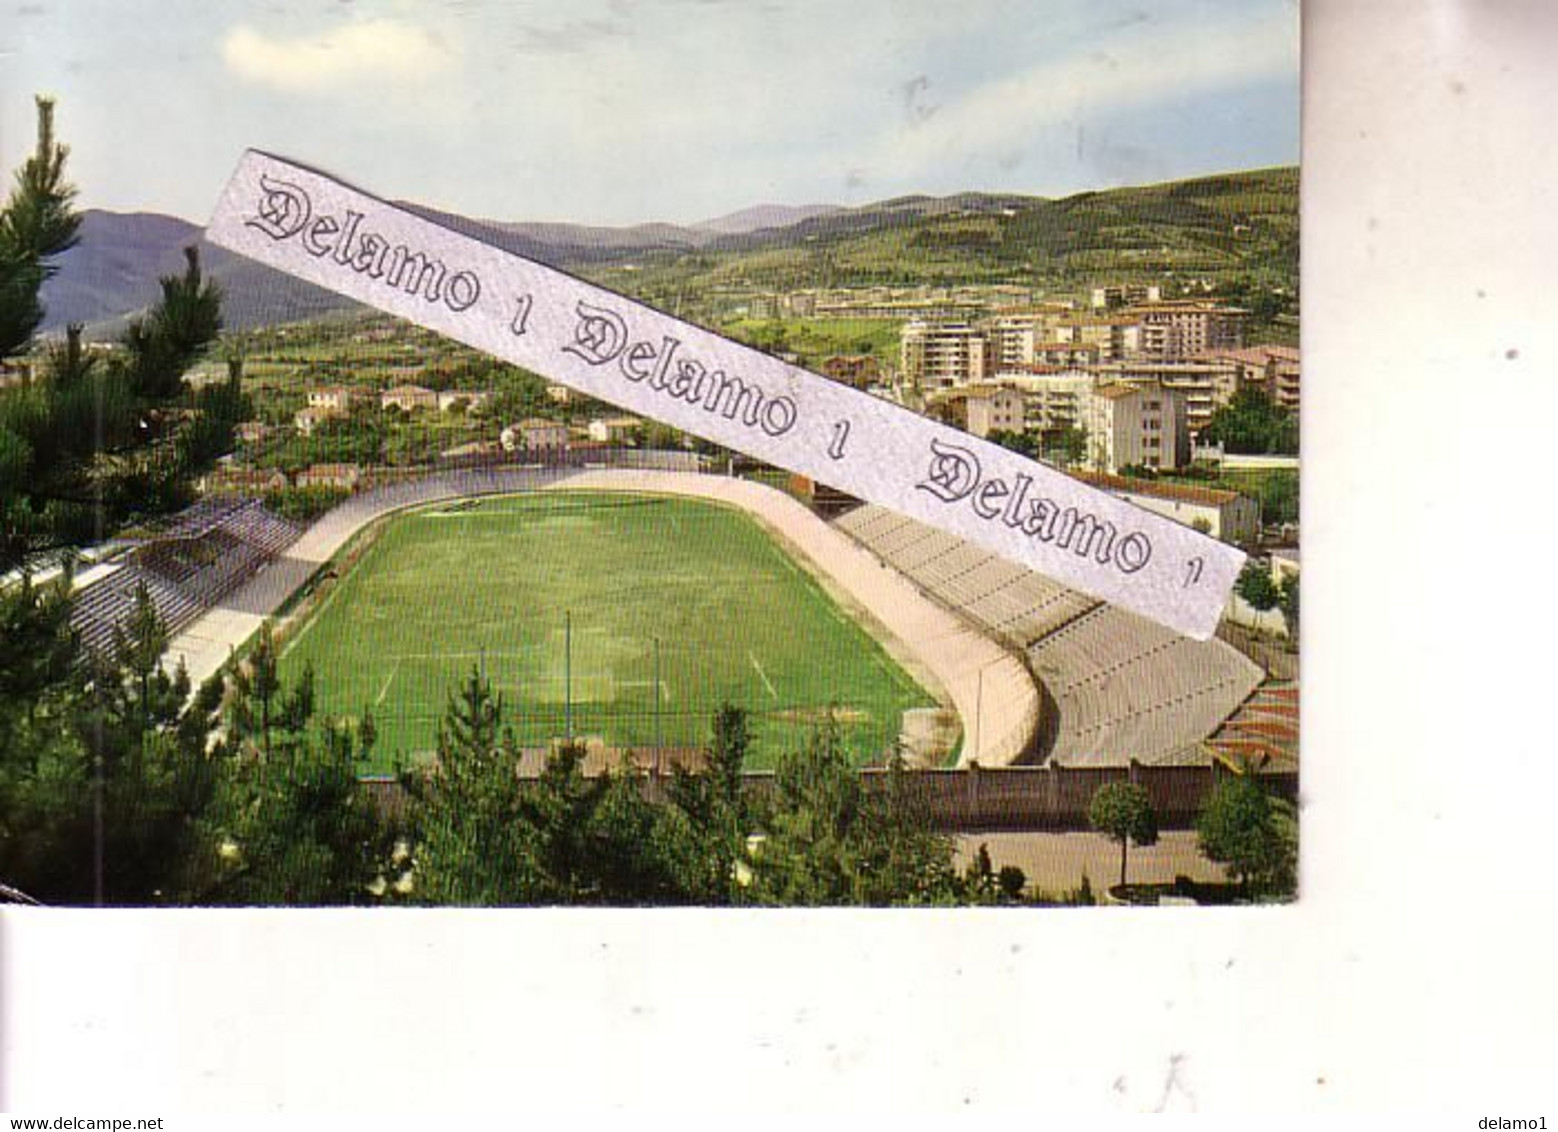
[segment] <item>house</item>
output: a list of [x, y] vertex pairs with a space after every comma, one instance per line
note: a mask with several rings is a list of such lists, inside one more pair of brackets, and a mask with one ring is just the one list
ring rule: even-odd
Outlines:
[[1073, 477], [1144, 509], [1195, 528], [1231, 544], [1251, 544], [1260, 534], [1260, 511], [1258, 502], [1233, 491], [1197, 485], [1130, 478], [1117, 475], [1072, 471]]
[[272, 433], [272, 427], [261, 421], [254, 420], [240, 422], [235, 429], [235, 434], [240, 441], [249, 444], [260, 444]]
[[834, 355], [824, 360], [820, 367], [820, 373], [834, 381], [862, 390], [870, 385], [879, 383], [882, 377], [880, 365], [877, 358], [871, 355]]
[[325, 422], [343, 418], [346, 413], [334, 409], [314, 407], [307, 407], [294, 414], [294, 425], [299, 435], [310, 436]]
[[307, 394], [308, 408], [342, 414], [347, 414], [363, 397], [362, 391], [343, 386], [334, 386], [310, 390]]
[[448, 390], [437, 393], [437, 407], [440, 412], [447, 412], [459, 410], [468, 413], [478, 412], [485, 407], [490, 398], [490, 393], [483, 391]]
[[560, 452], [568, 448], [569, 430], [567, 425], [538, 418], [530, 418], [507, 427], [500, 433], [500, 443], [505, 451], [550, 452]]
[[598, 418], [589, 422], [586, 432], [591, 440], [604, 443], [624, 443], [632, 440], [643, 426], [643, 421], [639, 418], [627, 415], [610, 417]]
[[396, 408], [408, 413], [424, 410], [437, 410], [439, 406], [439, 396], [434, 391], [419, 385], [403, 384], [384, 391], [380, 396], [380, 409]]

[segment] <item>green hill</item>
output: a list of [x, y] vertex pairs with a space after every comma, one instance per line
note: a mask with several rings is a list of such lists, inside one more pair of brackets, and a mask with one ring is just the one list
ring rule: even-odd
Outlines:
[[895, 286], [1015, 283], [1065, 290], [1100, 281], [1207, 280], [1215, 284], [1244, 278], [1265, 285], [1297, 289], [1299, 236], [1298, 169], [1289, 167], [1079, 194], [1061, 199], [966, 193], [954, 198], [908, 198], [836, 213], [688, 251], [651, 251], [590, 272], [604, 283], [663, 302], [726, 288], [791, 289], [809, 287]]

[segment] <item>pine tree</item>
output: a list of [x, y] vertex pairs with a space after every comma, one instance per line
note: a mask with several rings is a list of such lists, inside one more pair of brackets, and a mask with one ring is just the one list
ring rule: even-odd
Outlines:
[[753, 815], [742, 785], [742, 769], [752, 740], [745, 711], [727, 702], [720, 705], [713, 718], [712, 735], [706, 767], [699, 773], [678, 766], [670, 791], [671, 802], [686, 824], [691, 845], [687, 851], [687, 865], [694, 899], [703, 904], [722, 905], [739, 901], [744, 890], [739, 877], [746, 875], [745, 841], [754, 828]]
[[44, 313], [38, 296], [43, 284], [57, 269], [56, 258], [75, 244], [81, 219], [72, 206], [76, 191], [64, 175], [68, 148], [55, 141], [52, 99], [36, 98], [38, 123], [36, 152], [18, 171], [13, 189], [0, 215], [0, 359], [25, 350]]
[[531, 902], [538, 887], [537, 871], [520, 818], [516, 770], [518, 751], [504, 726], [501, 698], [493, 694], [490, 684], [475, 667], [449, 698], [438, 732], [436, 765], [426, 769], [401, 769], [400, 781], [411, 799], [417, 863], [416, 898], [438, 904], [497, 905]]

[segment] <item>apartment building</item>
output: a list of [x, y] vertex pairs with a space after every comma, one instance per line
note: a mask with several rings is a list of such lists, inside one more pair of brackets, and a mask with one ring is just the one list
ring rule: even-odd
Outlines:
[[1036, 368], [1028, 372], [1000, 374], [997, 380], [1022, 394], [1024, 405], [1023, 429], [1040, 433], [1051, 433], [1070, 428], [1084, 427], [1084, 406], [1098, 383], [1095, 375], [1074, 369], [1040, 373]]
[[1211, 351], [1240, 349], [1243, 345], [1243, 327], [1248, 311], [1203, 300], [1169, 300], [1134, 306], [1123, 312], [1140, 325], [1139, 352], [1159, 359], [1186, 359]]
[[968, 323], [935, 323], [915, 321], [904, 326], [900, 338], [900, 363], [904, 381], [916, 388], [929, 392], [942, 389], [957, 388], [982, 381], [989, 371], [987, 338], [983, 331]]
[[1087, 432], [1090, 464], [1095, 470], [1114, 474], [1124, 467], [1136, 466], [1167, 470], [1186, 466], [1190, 460], [1190, 437], [1183, 395], [1159, 382], [1125, 383], [1098, 384], [1082, 403], [1082, 423]]
[[1262, 345], [1239, 349], [1215, 351], [1208, 354], [1206, 361], [1229, 366], [1235, 371], [1237, 386], [1253, 386], [1263, 389], [1279, 406], [1296, 413], [1300, 408], [1300, 353], [1297, 348], [1273, 345]]
[[1193, 437], [1207, 424], [1215, 411], [1228, 403], [1239, 386], [1239, 367], [1232, 362], [1210, 355], [1192, 361], [1139, 359], [1097, 366], [1099, 377], [1106, 382], [1140, 383], [1159, 383], [1178, 392], [1184, 399], [1189, 431]]
[[960, 392], [963, 426], [970, 434], [984, 438], [994, 431], [1021, 432], [1025, 427], [1025, 397], [1018, 389], [997, 385], [984, 385], [969, 388]]
[[1115, 361], [1138, 355], [1145, 347], [1145, 330], [1139, 318], [1129, 314], [1111, 315], [1077, 316], [1059, 323], [1048, 341], [1058, 345], [1067, 345], [1095, 352], [1100, 360]]

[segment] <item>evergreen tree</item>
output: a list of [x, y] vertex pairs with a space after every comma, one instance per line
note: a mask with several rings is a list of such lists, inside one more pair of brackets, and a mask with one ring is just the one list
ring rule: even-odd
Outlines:
[[698, 903], [721, 905], [740, 901], [744, 887], [738, 880], [738, 864], [746, 868], [746, 840], [754, 828], [753, 813], [743, 790], [742, 769], [752, 740], [745, 711], [726, 701], [715, 712], [706, 769], [696, 773], [678, 767], [670, 792], [672, 804], [684, 817], [694, 846], [689, 850], [692, 896]]
[[1250, 767], [1243, 773], [1223, 778], [1210, 793], [1197, 820], [1198, 841], [1202, 852], [1211, 860], [1224, 865], [1234, 876], [1247, 896], [1289, 896], [1295, 887], [1297, 858], [1296, 817], [1289, 805], [1269, 796]]
[[38, 297], [43, 284], [57, 269], [56, 258], [75, 244], [80, 218], [72, 206], [76, 191], [65, 177], [65, 162], [69, 150], [54, 139], [52, 99], [36, 98], [38, 123], [36, 151], [17, 172], [14, 187], [0, 214], [0, 359], [25, 350], [44, 313]]
[[161, 278], [161, 301], [143, 318], [132, 320], [122, 340], [128, 356], [125, 370], [135, 395], [149, 402], [169, 401], [181, 393], [184, 374], [221, 329], [221, 293], [217, 286], [202, 275], [196, 246], [185, 248], [186, 267], [182, 274]]
[[203, 822], [200, 849], [188, 862], [190, 899], [200, 903], [254, 905], [342, 905], [372, 903], [375, 882], [380, 881], [393, 853], [394, 827], [383, 819], [359, 782], [360, 754], [347, 728], [327, 725], [270, 754], [226, 757], [214, 800]]
[[511, 735], [503, 728], [501, 698], [494, 696], [489, 683], [475, 667], [449, 699], [438, 733], [436, 765], [426, 770], [401, 769], [399, 780], [413, 802], [417, 899], [437, 904], [500, 905], [532, 902], [540, 886], [539, 869], [520, 823], [517, 771], [518, 752]]

